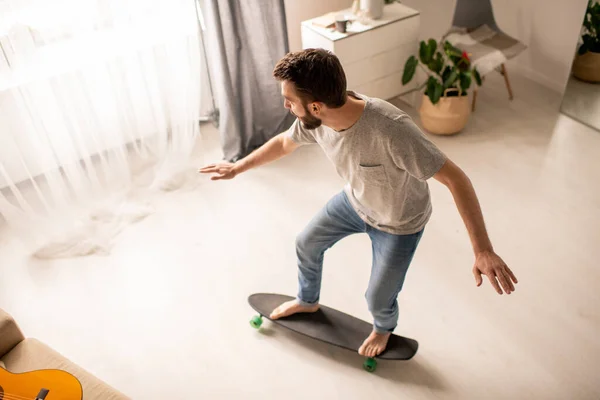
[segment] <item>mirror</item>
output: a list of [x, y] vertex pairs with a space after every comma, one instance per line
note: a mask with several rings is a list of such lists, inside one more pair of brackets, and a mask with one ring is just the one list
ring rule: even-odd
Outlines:
[[561, 112], [590, 127], [600, 130], [600, 9], [599, 0], [589, 0], [585, 13], [568, 82], [565, 91], [561, 107]]

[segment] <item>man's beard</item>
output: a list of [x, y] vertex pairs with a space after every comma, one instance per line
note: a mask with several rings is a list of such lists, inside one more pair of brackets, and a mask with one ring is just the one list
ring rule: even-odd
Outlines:
[[[322, 125], [322, 120], [313, 116], [312, 115], [308, 110], [307, 106], [303, 104], [303, 105], [305, 112], [305, 116], [303, 117], [298, 117], [301, 121], [302, 122], [305, 129], [312, 130], [317, 128]], [[291, 110], [289, 111], [294, 115], [295, 115]]]

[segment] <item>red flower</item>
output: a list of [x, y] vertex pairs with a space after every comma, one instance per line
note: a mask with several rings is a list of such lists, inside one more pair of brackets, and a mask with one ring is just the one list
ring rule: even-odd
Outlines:
[[467, 59], [465, 60], [470, 61], [469, 57], [466, 51], [463, 51], [462, 56], [462, 58]]

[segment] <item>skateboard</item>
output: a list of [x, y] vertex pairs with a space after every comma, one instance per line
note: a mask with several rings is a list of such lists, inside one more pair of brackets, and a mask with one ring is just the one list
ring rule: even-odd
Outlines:
[[[258, 314], [250, 320], [250, 325], [256, 329], [260, 329], [264, 317], [276, 324], [295, 332], [338, 347], [357, 352], [366, 337], [372, 332], [373, 326], [365, 321], [321, 304], [319, 310], [313, 313], [298, 313], [280, 319], [272, 320], [269, 316], [272, 311], [283, 302], [295, 299], [287, 295], [268, 293], [256, 293], [248, 296], [248, 303]], [[389, 339], [386, 350], [375, 357], [382, 360], [410, 360], [416, 353], [419, 345], [416, 340], [392, 334]], [[377, 364], [376, 358], [367, 357], [363, 364], [363, 368], [369, 372], [375, 372]]]

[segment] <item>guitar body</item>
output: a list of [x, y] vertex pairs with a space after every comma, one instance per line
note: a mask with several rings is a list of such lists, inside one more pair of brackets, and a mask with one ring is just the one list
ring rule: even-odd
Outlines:
[[47, 394], [44, 400], [82, 400], [83, 396], [83, 391], [79, 380], [69, 373], [64, 371], [55, 369], [39, 370], [29, 372], [14, 374], [0, 367], [0, 400], [35, 400], [42, 389], [47, 389]]

